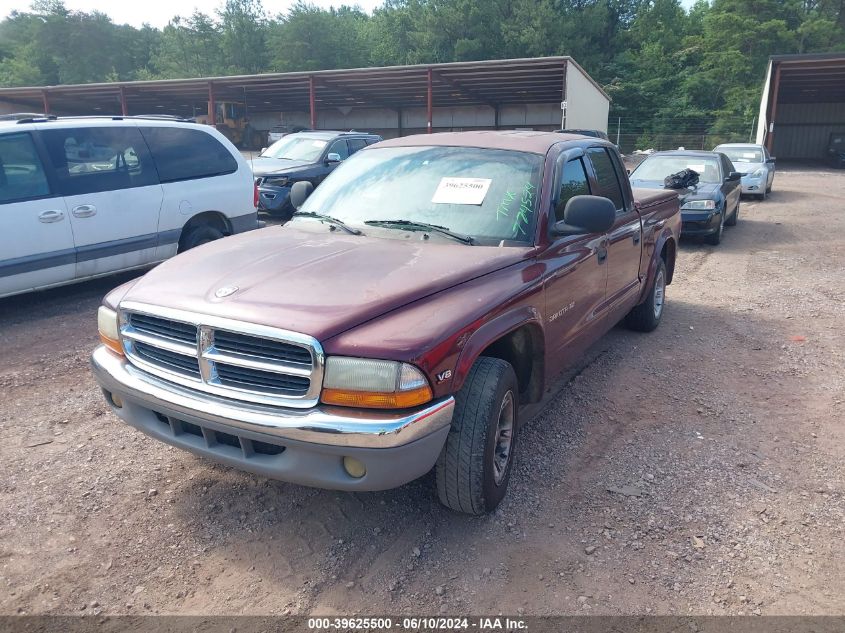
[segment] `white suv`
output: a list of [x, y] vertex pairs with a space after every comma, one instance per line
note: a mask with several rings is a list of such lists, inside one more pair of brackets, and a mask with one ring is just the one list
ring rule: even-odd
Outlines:
[[223, 236], [257, 228], [257, 196], [251, 170], [237, 149], [214, 128], [175, 120], [116, 118], [33, 118], [0, 123], [0, 297], [73, 282], [154, 264], [182, 251]]

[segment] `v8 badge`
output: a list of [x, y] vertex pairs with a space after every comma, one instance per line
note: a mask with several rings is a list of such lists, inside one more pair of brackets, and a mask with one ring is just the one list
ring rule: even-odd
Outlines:
[[436, 375], [436, 379], [438, 384], [439, 384], [451, 378], [452, 376], [452, 370], [446, 370], [437, 374]]

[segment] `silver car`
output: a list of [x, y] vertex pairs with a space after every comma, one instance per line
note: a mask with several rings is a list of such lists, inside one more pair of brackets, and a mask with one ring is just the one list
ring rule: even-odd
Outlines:
[[767, 194], [771, 192], [775, 173], [775, 158], [769, 155], [768, 151], [764, 145], [736, 143], [717, 145], [713, 151], [725, 154], [731, 161], [737, 170], [743, 174], [741, 181], [742, 187], [742, 193], [756, 196], [761, 200], [765, 200]]

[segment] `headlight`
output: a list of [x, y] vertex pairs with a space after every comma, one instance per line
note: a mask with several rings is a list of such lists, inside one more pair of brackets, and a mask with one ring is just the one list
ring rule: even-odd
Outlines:
[[761, 168], [759, 168], [753, 172], [748, 175], [752, 178], [762, 178], [764, 174], [764, 170]]
[[105, 306], [100, 306], [98, 312], [98, 331], [101, 342], [107, 347], [118, 354], [123, 356], [123, 352], [119, 337], [119, 329], [117, 312]]
[[288, 185], [290, 180], [287, 176], [277, 176], [275, 177], [271, 176], [265, 178], [262, 182], [263, 185], [282, 187]]
[[693, 200], [685, 202], [681, 208], [687, 210], [711, 210], [715, 209], [716, 205], [714, 200]]
[[425, 376], [419, 369], [409, 364], [392, 361], [376, 360], [342, 357], [327, 357], [321, 399], [323, 403], [344, 406], [393, 409], [410, 407], [425, 403], [432, 399], [433, 394]]

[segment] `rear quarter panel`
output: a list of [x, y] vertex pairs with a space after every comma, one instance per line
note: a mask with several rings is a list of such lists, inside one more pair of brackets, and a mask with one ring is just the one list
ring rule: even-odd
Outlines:
[[677, 193], [669, 190], [633, 188], [635, 204], [641, 216], [643, 229], [643, 256], [641, 260], [641, 275], [646, 281], [642, 287], [641, 300], [645, 297], [651, 286], [663, 248], [668, 244], [671, 251], [667, 283], [671, 283], [676, 247], [680, 236], [681, 224], [680, 206]]

